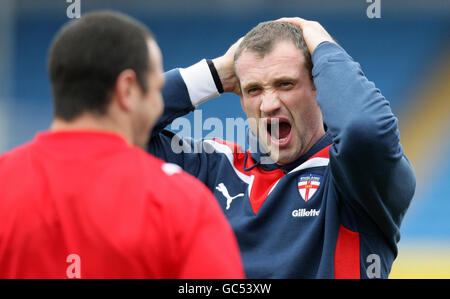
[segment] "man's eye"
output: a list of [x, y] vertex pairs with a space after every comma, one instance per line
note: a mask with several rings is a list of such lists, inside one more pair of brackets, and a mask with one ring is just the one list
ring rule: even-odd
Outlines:
[[281, 82], [280, 85], [280, 87], [286, 88], [287, 87], [292, 87], [293, 85], [293, 83], [291, 82]]
[[253, 95], [257, 94], [260, 90], [260, 88], [254, 87], [256, 88], [251, 88], [247, 90], [247, 92], [249, 95]]

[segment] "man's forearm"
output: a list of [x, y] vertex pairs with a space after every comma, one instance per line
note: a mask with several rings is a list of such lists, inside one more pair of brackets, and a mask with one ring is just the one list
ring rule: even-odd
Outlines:
[[313, 75], [318, 93], [317, 100], [321, 108], [324, 120], [333, 138], [334, 143], [329, 152], [331, 172], [336, 181], [340, 183], [336, 186], [345, 201], [355, 210], [361, 213], [363, 221], [370, 221], [376, 224], [386, 237], [397, 243], [399, 234], [398, 227], [415, 191], [415, 177], [412, 167], [404, 155], [400, 141], [397, 120], [390, 108], [389, 102], [384, 98], [373, 82], [369, 81], [364, 75], [359, 64], [352, 60], [350, 56], [338, 45], [331, 43], [322, 43], [313, 54]]
[[190, 67], [183, 69], [174, 69], [165, 73], [166, 83], [162, 91], [164, 103], [164, 112], [153, 130], [153, 134], [156, 134], [169, 124], [176, 118], [184, 115], [194, 110], [196, 106], [212, 98], [219, 96], [215, 81], [210, 68], [205, 59]]
[[314, 66], [313, 75], [318, 94], [317, 100], [321, 108], [324, 121], [334, 138], [338, 139], [340, 147], [345, 146], [361, 148], [363, 142], [373, 142], [376, 147], [392, 158], [400, 158], [398, 131], [396, 119], [391, 110], [388, 102], [372, 82], [365, 77], [359, 65], [339, 46], [333, 43], [326, 42], [317, 47], [312, 56]]

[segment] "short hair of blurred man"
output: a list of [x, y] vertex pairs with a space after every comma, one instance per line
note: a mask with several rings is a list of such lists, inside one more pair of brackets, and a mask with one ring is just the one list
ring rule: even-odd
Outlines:
[[67, 129], [69, 123], [79, 127], [83, 125], [75, 121], [87, 115], [92, 119], [102, 120], [106, 127], [118, 129], [132, 144], [145, 147], [151, 129], [162, 112], [163, 103], [160, 94], [160, 90], [164, 82], [162, 71], [162, 61], [161, 54], [152, 34], [146, 26], [127, 16], [116, 12], [104, 11], [84, 14], [81, 19], [71, 22], [64, 26], [56, 36], [50, 48], [48, 56], [48, 67], [52, 89], [54, 105], [54, 116], [56, 123], [51, 129], [63, 128]]

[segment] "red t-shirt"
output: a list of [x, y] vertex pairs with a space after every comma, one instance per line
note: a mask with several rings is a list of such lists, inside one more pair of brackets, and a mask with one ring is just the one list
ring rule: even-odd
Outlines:
[[89, 131], [40, 132], [33, 141], [0, 156], [0, 278], [214, 278], [243, 278], [244, 274], [236, 240], [227, 221], [210, 191], [200, 183], [173, 164], [167, 164], [136, 147], [128, 145], [122, 137], [112, 133]]

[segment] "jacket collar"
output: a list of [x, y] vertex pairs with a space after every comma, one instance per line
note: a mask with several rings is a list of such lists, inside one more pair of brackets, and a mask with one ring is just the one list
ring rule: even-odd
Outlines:
[[[246, 163], [244, 163], [244, 171], [248, 171], [255, 167], [259, 165], [263, 170], [269, 171], [277, 169], [282, 169], [286, 173], [287, 173], [306, 161], [322, 149], [332, 144], [333, 140], [328, 130], [311, 148], [308, 152], [289, 164], [283, 165], [279, 165], [272, 161], [269, 155], [260, 149], [264, 149], [259, 143], [256, 136], [252, 132], [248, 127], [247, 134], [247, 141], [249, 146], [251, 157], [255, 163], [251, 168], [245, 168]], [[246, 151], [246, 160], [248, 154]]]

